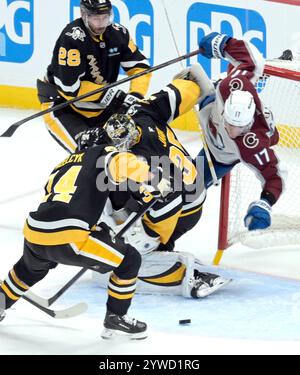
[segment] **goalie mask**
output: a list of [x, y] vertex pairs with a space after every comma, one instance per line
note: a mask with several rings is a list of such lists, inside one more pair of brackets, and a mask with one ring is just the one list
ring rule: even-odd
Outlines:
[[112, 5], [110, 0], [81, 0], [80, 3], [81, 16], [85, 25], [91, 34], [97, 36], [103, 34], [108, 26], [113, 22], [113, 16]]
[[104, 127], [108, 136], [112, 141], [115, 147], [120, 151], [124, 151], [128, 150], [135, 145], [139, 141], [140, 135], [139, 131], [133, 119], [129, 115], [125, 114], [115, 114], [109, 118]]
[[223, 115], [224, 119], [225, 127], [231, 137], [234, 138], [249, 131], [254, 121], [254, 116], [256, 107], [253, 96], [249, 91], [234, 90], [230, 95], [225, 102], [224, 111]]

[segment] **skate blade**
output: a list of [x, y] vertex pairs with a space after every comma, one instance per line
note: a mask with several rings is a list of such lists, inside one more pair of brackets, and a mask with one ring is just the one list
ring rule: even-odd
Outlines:
[[147, 338], [147, 333], [145, 332], [141, 332], [132, 334], [117, 330], [114, 330], [105, 328], [102, 332], [101, 335], [102, 338], [107, 340], [114, 339], [118, 339], [137, 340], [142, 340]]
[[0, 322], [3, 321], [6, 315], [5, 311], [2, 312], [1, 310], [0, 315]]
[[213, 293], [224, 286], [228, 284], [233, 280], [231, 279], [223, 279], [223, 281], [221, 283], [209, 288], [202, 290], [198, 290], [197, 293], [198, 298], [203, 298]]

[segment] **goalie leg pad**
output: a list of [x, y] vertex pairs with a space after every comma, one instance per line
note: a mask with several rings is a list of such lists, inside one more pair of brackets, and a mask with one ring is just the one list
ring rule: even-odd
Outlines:
[[[181, 252], [166, 252], [154, 251], [148, 254], [147, 254], [142, 257], [142, 264], [139, 272], [136, 293], [147, 294], [181, 295], [185, 297], [191, 298], [191, 291], [190, 280], [194, 275], [195, 264], [200, 262], [192, 254]], [[94, 273], [93, 278], [101, 287], [106, 288], [110, 275]]]

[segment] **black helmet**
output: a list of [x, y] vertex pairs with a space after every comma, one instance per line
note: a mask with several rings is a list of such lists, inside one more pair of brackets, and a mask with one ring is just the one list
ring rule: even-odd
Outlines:
[[111, 13], [112, 9], [112, 5], [110, 0], [80, 0], [80, 5], [81, 9], [85, 11], [89, 14], [96, 14]]

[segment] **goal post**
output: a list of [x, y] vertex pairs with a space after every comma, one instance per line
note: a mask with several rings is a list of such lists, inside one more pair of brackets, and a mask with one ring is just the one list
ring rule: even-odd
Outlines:
[[260, 78], [257, 84], [257, 90], [263, 103], [272, 110], [277, 128], [280, 135], [279, 144], [273, 147], [280, 161], [285, 188], [277, 203], [272, 208], [272, 222], [270, 228], [263, 230], [249, 231], [244, 226], [243, 220], [249, 204], [259, 198], [261, 190], [261, 184], [252, 171], [241, 163], [237, 164], [229, 174], [223, 178], [221, 189], [219, 225], [218, 249], [213, 261], [215, 265], [219, 264], [225, 249], [237, 243], [241, 243], [246, 246], [254, 248], [265, 248], [279, 246], [300, 244], [300, 195], [299, 191], [300, 181], [300, 61], [285, 61], [276, 59], [268, 62], [265, 68], [263, 77]]

